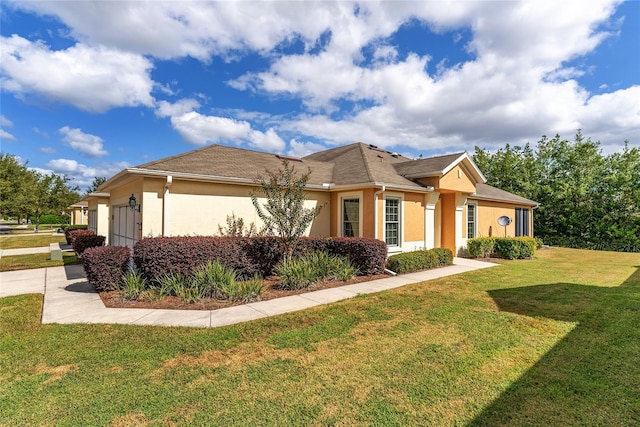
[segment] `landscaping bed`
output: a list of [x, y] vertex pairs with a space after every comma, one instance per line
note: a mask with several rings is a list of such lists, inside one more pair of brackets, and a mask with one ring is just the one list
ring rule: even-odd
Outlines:
[[[222, 301], [210, 298], [203, 298], [193, 303], [187, 303], [182, 298], [175, 296], [166, 296], [160, 299], [154, 299], [146, 298], [139, 300], [128, 300], [122, 297], [121, 291], [99, 292], [99, 294], [106, 307], [113, 308], [135, 308], [158, 309], [195, 310], [213, 310], [245, 304], [241, 301], [232, 302], [226, 301]], [[297, 295], [324, 289], [328, 289], [347, 285], [390, 277], [386, 274], [380, 274], [368, 276], [356, 276], [347, 281], [335, 280], [317, 282], [305, 289], [293, 290], [282, 289], [278, 277], [274, 276], [264, 280], [265, 289], [260, 298], [261, 301], [270, 300], [293, 295]]]

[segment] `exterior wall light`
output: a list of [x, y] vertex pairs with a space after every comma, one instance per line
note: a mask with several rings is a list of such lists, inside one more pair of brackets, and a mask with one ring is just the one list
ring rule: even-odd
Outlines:
[[131, 210], [131, 211], [135, 211], [140, 212], [140, 205], [138, 205], [135, 197], [133, 193], [130, 198], [128, 203]]

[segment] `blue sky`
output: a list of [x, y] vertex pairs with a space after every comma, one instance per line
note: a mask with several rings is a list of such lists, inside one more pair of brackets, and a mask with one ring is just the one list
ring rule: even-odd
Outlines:
[[82, 188], [90, 184], [94, 176], [110, 177], [122, 169], [214, 143], [298, 156], [359, 140], [411, 156], [427, 156], [474, 149], [475, 145], [490, 149], [536, 141], [543, 135], [572, 138], [577, 129], [601, 143], [604, 153], [619, 151], [627, 139], [633, 147], [640, 145], [640, 3], [605, 0], [575, 1], [525, 1], [293, 2], [239, 1], [211, 2], [75, 1], [14, 2], [2, 0], [0, 15], [2, 46], [0, 53], [0, 136], [3, 153], [14, 154], [33, 168], [64, 174]]

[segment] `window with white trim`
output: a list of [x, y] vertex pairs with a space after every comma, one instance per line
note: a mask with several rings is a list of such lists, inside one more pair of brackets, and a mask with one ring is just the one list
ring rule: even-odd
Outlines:
[[474, 204], [467, 204], [467, 238], [475, 238], [477, 234], [477, 206]]
[[342, 236], [347, 237], [360, 237], [360, 198], [346, 198], [342, 200]]
[[385, 220], [384, 224], [385, 236], [385, 241], [388, 246], [399, 246], [400, 242], [400, 198], [385, 198]]

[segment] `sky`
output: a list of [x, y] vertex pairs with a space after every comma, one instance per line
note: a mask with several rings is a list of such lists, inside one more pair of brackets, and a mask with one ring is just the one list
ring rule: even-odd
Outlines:
[[604, 154], [620, 151], [627, 139], [631, 147], [640, 146], [640, 1], [590, 0], [468, 1], [362, 1], [358, 2], [260, 1], [187, 2], [103, 1], [0, 1], [0, 140], [2, 153], [14, 155], [33, 169], [67, 175], [71, 184], [86, 188], [96, 176], [108, 178], [123, 169], [212, 144], [219, 144], [300, 157], [321, 150], [360, 141], [411, 157], [430, 156], [463, 151], [474, 152], [476, 146], [490, 150], [512, 145], [534, 144], [544, 135], [572, 139], [579, 128], [585, 137], [600, 142]]

